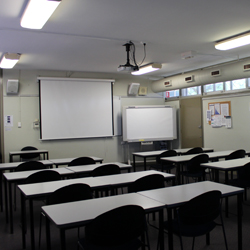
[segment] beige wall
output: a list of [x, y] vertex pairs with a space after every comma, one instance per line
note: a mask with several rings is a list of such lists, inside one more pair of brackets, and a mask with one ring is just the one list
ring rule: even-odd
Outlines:
[[[39, 129], [33, 129], [33, 122], [39, 118], [39, 90], [37, 80], [37, 76], [48, 77], [61, 77], [84, 78], [107, 79], [115, 79], [114, 90], [114, 95], [126, 98], [128, 86], [131, 82], [138, 82], [143, 86], [148, 87], [148, 95], [150, 99], [140, 97], [128, 98], [124, 103], [132, 102], [136, 102], [141, 99], [145, 103], [150, 100], [149, 104], [154, 103], [154, 99], [159, 103], [159, 97], [164, 104], [164, 100], [161, 95], [150, 92], [150, 87], [151, 81], [145, 79], [141, 79], [128, 74], [104, 74], [73, 72], [43, 71], [3, 70], [3, 110], [4, 116], [13, 114], [14, 126], [10, 128], [4, 127], [4, 148], [5, 162], [8, 162], [8, 152], [19, 150], [24, 146], [31, 145], [41, 149], [49, 149], [50, 158], [75, 157], [86, 155], [90, 155], [104, 158], [104, 162], [118, 161], [125, 162], [132, 156], [128, 156], [127, 145], [122, 144], [122, 137], [118, 136], [110, 138], [80, 139], [68, 140], [39, 141]], [[8, 79], [19, 79], [20, 85], [19, 95], [15, 96], [6, 96], [6, 84]], [[140, 146], [138, 143], [130, 144], [130, 152], [140, 150]], [[18, 128], [18, 122], [21, 122], [22, 127]]]

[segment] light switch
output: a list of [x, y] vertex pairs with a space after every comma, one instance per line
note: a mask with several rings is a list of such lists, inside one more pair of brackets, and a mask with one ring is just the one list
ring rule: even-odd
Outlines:
[[18, 122], [18, 128], [21, 128], [21, 122]]

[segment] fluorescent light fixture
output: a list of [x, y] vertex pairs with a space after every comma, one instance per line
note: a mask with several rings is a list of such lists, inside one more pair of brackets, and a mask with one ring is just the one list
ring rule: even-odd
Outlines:
[[246, 45], [250, 44], [250, 32], [247, 33], [232, 37], [233, 38], [226, 39], [215, 44], [215, 48], [219, 50], [227, 50], [235, 48]]
[[9, 69], [13, 68], [20, 58], [21, 55], [16, 53], [5, 53], [3, 57], [0, 64], [0, 68]]
[[61, 2], [61, 0], [29, 0], [29, 2], [24, 12], [20, 23], [23, 28], [37, 29], [41, 29]]
[[154, 63], [140, 67], [138, 71], [135, 71], [130, 74], [136, 75], [140, 75], [144, 74], [158, 70], [162, 68], [162, 65], [157, 63]]

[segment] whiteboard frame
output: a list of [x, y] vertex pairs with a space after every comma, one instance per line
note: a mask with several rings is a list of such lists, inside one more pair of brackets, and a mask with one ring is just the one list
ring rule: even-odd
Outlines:
[[[123, 141], [132, 142], [156, 141], [172, 140], [177, 139], [177, 127], [176, 114], [176, 110], [174, 107], [165, 105], [156, 105], [148, 106], [144, 105], [142, 106], [124, 106], [123, 109], [122, 117], [123, 121]], [[132, 110], [137, 110], [139, 111], [143, 109], [148, 109], [150, 113], [151, 112], [155, 109], [171, 109], [171, 117], [166, 118], [163, 122], [167, 125], [168, 124], [170, 120], [171, 130], [172, 131], [171, 135], [166, 135], [168, 134], [164, 132], [160, 132], [162, 136], [155, 136], [153, 135], [157, 133], [152, 132], [153, 130], [157, 128], [158, 124], [153, 121], [152, 121], [151, 117], [146, 117], [142, 119], [144, 120], [136, 120], [135, 123], [137, 124], [132, 124], [135, 130], [135, 134], [138, 130], [138, 135], [139, 133], [142, 128], [145, 123], [145, 122], [149, 122], [152, 126], [152, 130], [150, 130], [148, 136], [133, 138], [128, 133], [128, 125], [131, 126], [131, 124], [127, 124], [132, 122], [127, 120], [129, 120], [127, 111]], [[162, 121], [162, 116], [160, 117]], [[163, 131], [161, 127], [160, 129], [162, 131]]]

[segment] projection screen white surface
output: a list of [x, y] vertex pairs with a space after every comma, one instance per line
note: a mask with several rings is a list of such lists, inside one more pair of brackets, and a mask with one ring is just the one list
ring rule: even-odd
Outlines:
[[81, 138], [104, 137], [113, 136], [113, 103], [112, 84], [113, 80], [106, 80], [62, 78], [40, 78], [40, 105], [41, 137], [42, 140]]
[[123, 141], [133, 142], [140, 141], [147, 141], [168, 140], [172, 140], [177, 138], [176, 124], [176, 112], [175, 108], [168, 106], [141, 106], [129, 107], [123, 107]]

